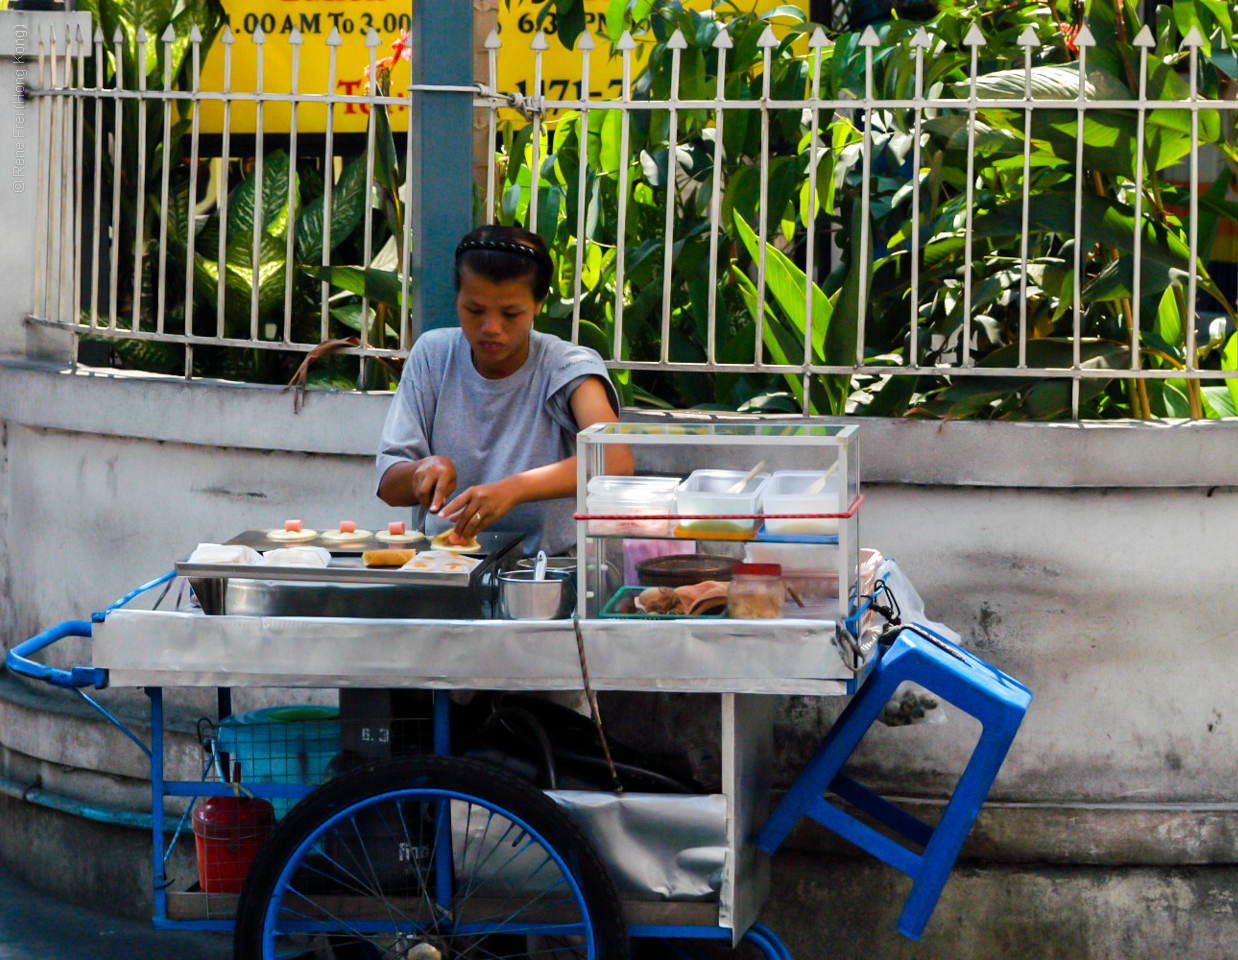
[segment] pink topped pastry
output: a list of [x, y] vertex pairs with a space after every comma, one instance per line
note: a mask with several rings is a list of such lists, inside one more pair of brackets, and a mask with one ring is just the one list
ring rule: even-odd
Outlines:
[[304, 528], [302, 520], [298, 519], [290, 519], [285, 521], [284, 530], [269, 530], [267, 536], [270, 540], [286, 542], [295, 541], [303, 541], [313, 539], [319, 535], [317, 531]]
[[358, 529], [358, 525], [355, 521], [341, 520], [337, 530], [329, 531], [323, 534], [323, 539], [330, 541], [348, 541], [368, 539], [374, 536], [372, 531]]
[[401, 521], [393, 521], [389, 523], [388, 531], [378, 533], [376, 538], [385, 542], [399, 543], [410, 542], [424, 538], [424, 534], [418, 531], [407, 532], [405, 523]]

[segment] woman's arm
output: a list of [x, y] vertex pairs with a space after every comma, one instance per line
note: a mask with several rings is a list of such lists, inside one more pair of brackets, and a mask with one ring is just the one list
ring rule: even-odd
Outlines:
[[[508, 513], [521, 503], [571, 497], [577, 494], [577, 460], [574, 456], [557, 462], [525, 471], [492, 483], [468, 488], [443, 508], [440, 515], [456, 524], [456, 534], [467, 539]], [[599, 378], [590, 376], [581, 383], [572, 394], [569, 402], [579, 430], [599, 422], [615, 422], [619, 417], [610, 402], [605, 387]], [[606, 469], [609, 474], [630, 475], [635, 469], [630, 447], [623, 445], [609, 445], [606, 454]]]

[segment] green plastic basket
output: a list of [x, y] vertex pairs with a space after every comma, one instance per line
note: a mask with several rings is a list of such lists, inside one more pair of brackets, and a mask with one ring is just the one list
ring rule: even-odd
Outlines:
[[614, 610], [616, 604], [626, 597], [637, 595], [649, 588], [641, 586], [623, 586], [615, 593], [602, 610], [600, 614], [601, 618], [656, 620], [721, 618], [725, 611], [721, 610], [693, 617], [686, 614], [656, 614], [634, 613], [619, 613]]

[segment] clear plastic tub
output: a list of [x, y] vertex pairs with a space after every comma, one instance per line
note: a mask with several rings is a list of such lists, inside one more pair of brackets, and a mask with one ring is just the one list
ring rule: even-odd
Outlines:
[[837, 544], [787, 543], [760, 541], [750, 541], [744, 545], [746, 562], [764, 564], [773, 563], [781, 565], [784, 574], [819, 574], [823, 570], [834, 571], [835, 578], [838, 561], [838, 548]]
[[[719, 470], [695, 470], [679, 487], [676, 496], [676, 512], [680, 515], [712, 515], [757, 514], [761, 493], [771, 474], [761, 473], [748, 482], [740, 493], [726, 493], [727, 489], [745, 476], [747, 471]], [[711, 520], [681, 520], [678, 525], [684, 530], [707, 532], [751, 532], [759, 525], [759, 520]]]
[[598, 476], [589, 481], [587, 490], [586, 509], [588, 514], [622, 516], [621, 520], [594, 520], [589, 522], [589, 534], [597, 535], [640, 537], [645, 536], [671, 536], [674, 521], [641, 518], [672, 515], [674, 511], [676, 490], [680, 482], [678, 478], [639, 476]]
[[[836, 474], [828, 479], [822, 492], [810, 495], [804, 492], [822, 477], [822, 471], [776, 471], [763, 489], [761, 497], [761, 512], [768, 514], [813, 514], [841, 512], [840, 503], [841, 478]], [[771, 519], [767, 517], [764, 527], [768, 533], [781, 535], [794, 534], [820, 535], [837, 534], [839, 521], [835, 518], [809, 519]]]

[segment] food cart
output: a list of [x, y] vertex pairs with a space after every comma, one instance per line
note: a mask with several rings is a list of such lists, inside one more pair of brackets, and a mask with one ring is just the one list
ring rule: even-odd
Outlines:
[[[578, 436], [578, 532], [570, 618], [514, 619], [501, 594], [519, 536], [484, 532], [468, 570], [372, 569], [360, 564], [365, 539], [332, 541], [325, 568], [185, 562], [91, 618], [59, 625], [10, 652], [10, 668], [61, 686], [142, 686], [150, 699], [151, 743], [124, 731], [151, 757], [155, 925], [188, 930], [235, 930], [236, 957], [316, 956], [417, 958], [521, 956], [624, 957], [633, 938], [749, 940], [771, 958], [790, 957], [784, 944], [757, 920], [770, 891], [770, 855], [802, 815], [814, 818], [914, 878], [899, 929], [918, 938], [1031, 697], [1024, 687], [960, 649], [924, 612], [901, 570], [860, 552], [860, 471], [854, 426], [598, 424]], [[940, 825], [924, 825], [840, 773], [842, 764], [898, 683], [914, 677], [983, 721], [986, 731]], [[711, 789], [685, 789], [669, 777], [642, 771], [611, 750], [595, 693], [600, 691], [688, 693], [712, 700], [721, 748]], [[725, 586], [726, 611], [656, 607], [673, 594], [630, 583], [634, 546], [651, 540], [756, 563], [779, 555], [816, 565], [779, 584], [775, 614]], [[545, 764], [510, 763], [464, 749], [451, 702], [466, 691], [583, 691], [600, 755], [561, 752], [527, 710], [502, 705], [486, 720], [511, 728]], [[425, 711], [322, 718], [309, 725], [241, 722], [231, 716], [231, 690], [247, 687], [339, 688], [342, 702], [366, 702], [362, 691], [426, 691]], [[806, 770], [771, 816], [773, 730], [779, 695], [855, 696]], [[164, 688], [216, 687], [220, 713], [207, 728], [202, 778], [176, 781], [164, 776]], [[199, 846], [199, 885], [170, 890], [164, 864], [192, 816]], [[29, 655], [65, 636], [92, 636], [93, 666], [60, 671], [31, 661]], [[178, 575], [189, 579], [200, 610], [132, 610], [128, 602]], [[640, 471], [654, 463], [662, 477], [607, 478], [604, 452], [613, 443], [631, 446]], [[560, 754], [602, 769], [601, 786], [554, 781]], [[176, 827], [164, 818], [166, 797], [191, 798]], [[261, 545], [264, 531], [249, 531], [233, 541]], [[889, 828], [878, 832], [853, 810]], [[850, 806], [826, 803], [831, 792]]]

